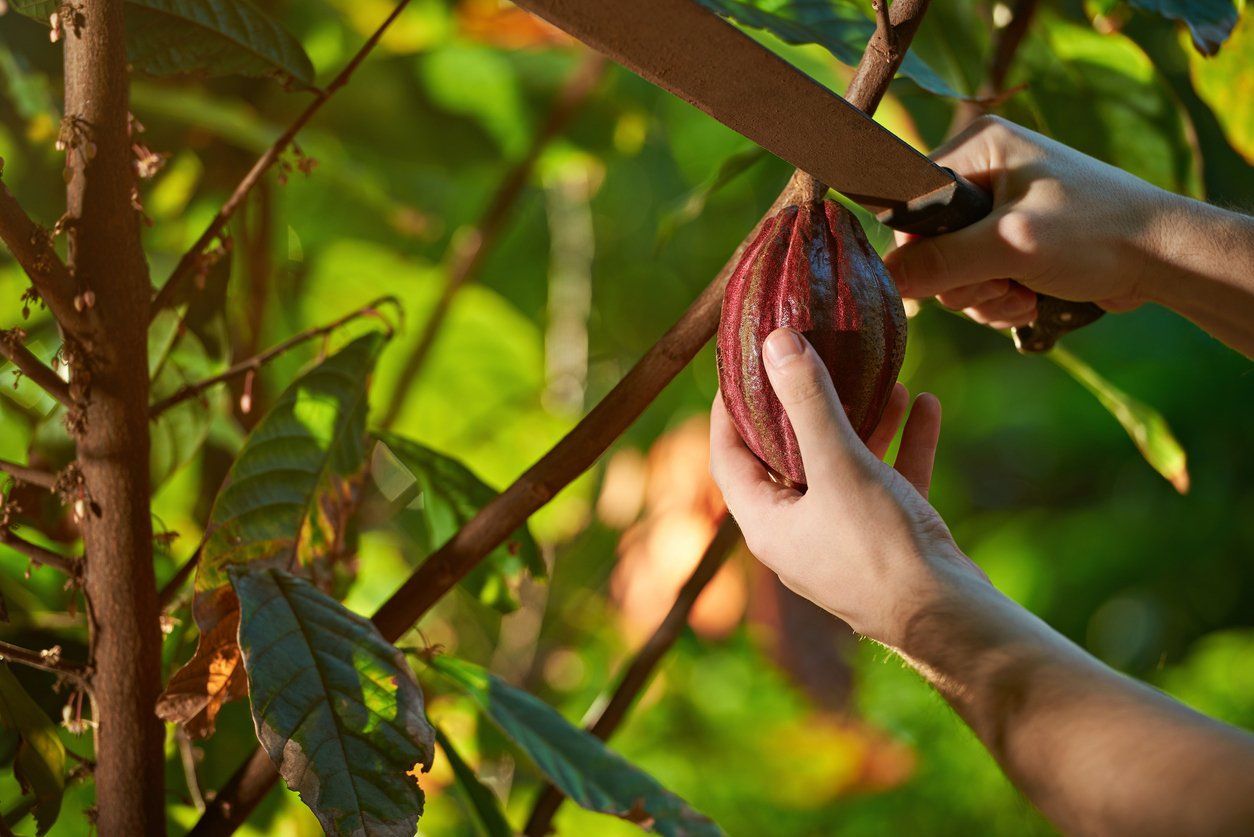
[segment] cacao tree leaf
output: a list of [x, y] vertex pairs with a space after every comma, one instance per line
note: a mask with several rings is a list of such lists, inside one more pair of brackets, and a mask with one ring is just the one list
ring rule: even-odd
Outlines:
[[51, 719], [30, 697], [7, 665], [0, 665], [0, 720], [9, 729], [17, 732], [21, 739], [14, 764], [15, 774], [24, 792], [33, 794], [37, 833], [41, 835], [49, 830], [59, 816], [65, 785], [65, 748]]
[[[372, 471], [376, 484], [397, 509], [390, 524], [415, 550], [425, 556], [448, 540], [485, 505], [499, 494], [459, 461], [394, 433], [379, 433], [379, 445], [372, 458]], [[510, 612], [518, 607], [517, 589], [524, 571], [542, 579], [547, 573], [539, 548], [528, 527], [524, 524], [503, 544], [491, 552], [461, 583], [481, 601], [503, 612]]]
[[1238, 11], [1232, 0], [1129, 0], [1130, 5], [1173, 20], [1184, 22], [1189, 29], [1194, 47], [1201, 55], [1214, 56], [1231, 34], [1238, 20]]
[[294, 381], [252, 432], [231, 468], [213, 506], [196, 574], [193, 614], [201, 633], [195, 655], [171, 680], [158, 704], [158, 714], [167, 721], [183, 723], [190, 736], [203, 737], [212, 733], [215, 718], [223, 703], [244, 694], [245, 683], [233, 626], [238, 623], [238, 603], [230, 586], [226, 568], [233, 563], [301, 570], [326, 587], [332, 583], [335, 562], [344, 556], [348, 519], [357, 502], [365, 465], [367, 394], [371, 373], [387, 338], [378, 331], [356, 339]]
[[1190, 485], [1186, 454], [1164, 417], [1156, 410], [1119, 389], [1076, 355], [1061, 347], [1056, 347], [1045, 355], [1092, 393], [1097, 399], [1122, 425], [1147, 462], [1174, 486], [1180, 494], [1188, 493]]
[[435, 656], [429, 666], [469, 696], [490, 719], [529, 757], [551, 782], [582, 807], [625, 819], [667, 836], [720, 835], [724, 832], [713, 822], [610, 749], [602, 741], [565, 720], [556, 710], [528, 693], [507, 684], [477, 665], [445, 656]]
[[[213, 75], [280, 76], [310, 87], [314, 80], [314, 68], [300, 42], [277, 22], [247, 0], [125, 0], [127, 58], [134, 67], [155, 75], [191, 73]], [[11, 0], [13, 7], [23, 14], [47, 24], [59, 5], [58, 0]]]
[[[844, 64], [856, 67], [875, 26], [859, 6], [839, 0], [695, 0], [707, 8], [746, 27], [766, 30], [786, 43], [797, 45], [816, 44], [823, 47]], [[963, 98], [961, 94], [917, 55], [907, 51], [899, 72], [930, 93], [953, 98]]]
[[380, 837], [412, 837], [423, 808], [424, 795], [418, 784], [418, 772], [430, 769], [434, 751], [434, 732], [426, 718], [422, 692], [401, 652], [385, 640], [369, 620], [355, 614], [305, 580], [277, 568], [233, 565], [228, 571], [240, 604], [239, 644], [248, 678], [253, 718], [259, 740], [288, 784], [314, 813], [328, 834]]
[[435, 727], [435, 736], [453, 772], [461, 797], [464, 797], [465, 806], [473, 816], [472, 822], [477, 832], [485, 837], [511, 837], [515, 832], [510, 827], [501, 809], [500, 802], [494, 793], [480, 781], [472, 768], [466, 763], [441, 729]]
[[692, 190], [678, 201], [676, 207], [662, 215], [658, 222], [657, 249], [665, 245], [679, 229], [697, 218], [703, 213], [710, 198], [754, 165], [768, 156], [766, 151], [755, 145], [736, 152], [724, 159], [712, 177]]

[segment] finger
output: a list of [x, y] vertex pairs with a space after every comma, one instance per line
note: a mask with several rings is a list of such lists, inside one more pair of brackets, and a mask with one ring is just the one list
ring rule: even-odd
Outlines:
[[929, 492], [941, 423], [941, 408], [939, 400], [931, 393], [924, 393], [917, 398], [906, 422], [899, 451], [894, 468], [926, 499]]
[[964, 309], [968, 316], [977, 321], [998, 328], [1007, 328], [1012, 326], [1025, 325], [1036, 318], [1036, 294], [1022, 286], [1014, 285], [1005, 294], [992, 300]]
[[723, 495], [724, 500], [734, 517], [743, 522], [757, 517], [779, 492], [786, 490], [771, 481], [766, 468], [746, 446], [731, 420], [720, 393], [716, 395], [711, 411], [711, 433], [710, 472]]
[[797, 440], [804, 465], [807, 482], [811, 485], [838, 482], [838, 474], [848, 471], [851, 463], [865, 448], [851, 426], [837, 395], [829, 373], [810, 344], [798, 333], [790, 329], [778, 329], [770, 334], [764, 344], [765, 366], [774, 390], [784, 408]]
[[1023, 272], [1023, 254], [1010, 245], [1002, 233], [1000, 214], [995, 212], [972, 225], [943, 235], [930, 237], [913, 236], [885, 255], [884, 262], [902, 295], [911, 298], [934, 296], [961, 287], [1018, 275]]
[[898, 381], [894, 386], [883, 414], [876, 428], [867, 441], [867, 447], [876, 458], [882, 460], [905, 415], [909, 405], [909, 394], [907, 388]]
[[1010, 279], [995, 279], [953, 289], [937, 295], [937, 300], [943, 305], [954, 310], [961, 310], [988, 302], [1007, 293], [1011, 286]]

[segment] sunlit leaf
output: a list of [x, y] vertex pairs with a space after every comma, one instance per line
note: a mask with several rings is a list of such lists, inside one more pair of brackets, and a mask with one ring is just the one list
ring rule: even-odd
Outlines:
[[164, 720], [183, 723], [192, 736], [209, 735], [221, 704], [242, 694], [243, 678], [232, 625], [238, 618], [238, 602], [230, 590], [227, 569], [232, 563], [300, 570], [327, 587], [332, 581], [335, 562], [343, 557], [349, 516], [356, 506], [365, 463], [367, 394], [372, 371], [387, 338], [374, 331], [351, 343], [295, 380], [251, 433], [215, 501], [197, 569], [193, 612], [201, 634], [194, 657], [171, 680], [157, 707]]
[[35, 801], [34, 812], [39, 835], [49, 830], [59, 815], [65, 784], [65, 750], [54, 723], [30, 697], [6, 665], [0, 665], [0, 719], [7, 728], [17, 732], [21, 738], [14, 765], [15, 772], [24, 792], [32, 793]]
[[485, 837], [508, 837], [515, 833], [510, 827], [501, 809], [500, 802], [494, 793], [480, 781], [472, 768], [465, 762], [444, 733], [437, 727], [435, 731], [436, 740], [439, 744], [453, 772], [460, 794], [465, 800], [466, 806], [473, 815], [472, 822], [477, 832]]
[[1238, 19], [1237, 9], [1232, 0], [1128, 0], [1131, 5], [1174, 20], [1183, 21], [1189, 28], [1195, 48], [1203, 55], [1214, 55], [1228, 38]]
[[1172, 432], [1164, 417], [1156, 410], [1125, 393], [1104, 378], [1085, 362], [1064, 348], [1056, 347], [1046, 355], [1091, 392], [1106, 409], [1119, 421], [1149, 464], [1165, 478], [1182, 494], [1187, 493], [1190, 485], [1186, 453]]
[[235, 566], [229, 571], [240, 605], [239, 642], [249, 683], [252, 714], [259, 739], [287, 783], [314, 812], [327, 834], [412, 837], [425, 800], [417, 774], [430, 768], [434, 751], [434, 733], [426, 718], [422, 693], [401, 652], [384, 640], [370, 621], [357, 615], [304, 580], [279, 569]]
[[718, 835], [724, 832], [710, 820], [610, 749], [601, 740], [567, 722], [557, 711], [537, 698], [502, 681], [485, 670], [470, 663], [445, 656], [435, 656], [430, 662], [431, 667], [467, 694], [508, 737], [535, 762], [542, 772], [573, 801], [588, 809], [627, 819], [664, 835]]
[[[274, 75], [290, 78], [305, 85], [312, 85], [314, 78], [313, 66], [299, 41], [277, 22], [247, 0], [125, 0], [127, 57], [135, 68], [157, 75], [188, 73], [259, 76]], [[10, 0], [13, 7], [22, 13], [47, 24], [59, 5], [58, 0]]]
[[[380, 444], [373, 455], [372, 472], [379, 489], [398, 507], [389, 525], [407, 539], [416, 551], [425, 556], [448, 540], [485, 505], [499, 494], [458, 460], [393, 433], [380, 433], [378, 437]], [[544, 577], [546, 570], [537, 545], [525, 524], [474, 569], [462, 583], [484, 603], [506, 612], [518, 607], [517, 588], [525, 570], [535, 577]]]
[[[745, 26], [766, 30], [787, 43], [796, 45], [815, 44], [822, 46], [844, 64], [857, 66], [875, 25], [857, 5], [839, 0], [713, 0], [696, 0], [702, 5]], [[918, 56], [907, 52], [899, 72], [933, 94], [957, 98], [962, 96]]]

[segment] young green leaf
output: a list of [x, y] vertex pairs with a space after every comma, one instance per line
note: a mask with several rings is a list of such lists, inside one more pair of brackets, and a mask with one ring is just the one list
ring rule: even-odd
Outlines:
[[[767, 5], [759, 0], [696, 0], [703, 6], [746, 27], [766, 30], [786, 43], [797, 45], [817, 44], [825, 48], [840, 61], [850, 66], [856, 66], [875, 27], [860, 8], [850, 3], [830, 0], [784, 0]], [[958, 92], [917, 55], [907, 52], [900, 68], [901, 73], [929, 92], [952, 98], [962, 98]]]
[[1056, 347], [1046, 355], [1093, 394], [1104, 407], [1119, 421], [1149, 464], [1173, 485], [1180, 494], [1187, 493], [1190, 485], [1186, 453], [1173, 434], [1165, 419], [1158, 411], [1120, 390], [1085, 362], [1064, 348]]
[[226, 569], [233, 563], [299, 569], [323, 585], [331, 584], [336, 561], [346, 555], [347, 522], [357, 503], [365, 467], [367, 394], [371, 373], [387, 338], [377, 331], [357, 339], [294, 381], [249, 436], [215, 501], [197, 569], [193, 613], [201, 633], [195, 656], [172, 678], [157, 707], [165, 720], [183, 723], [193, 738], [212, 734], [214, 718], [224, 702], [242, 695], [245, 686], [232, 624], [238, 619], [238, 603], [230, 587]]
[[40, 836], [49, 830], [59, 815], [65, 784], [65, 750], [54, 723], [30, 697], [6, 665], [0, 665], [0, 719], [6, 727], [17, 732], [21, 738], [14, 766], [15, 773], [24, 792], [32, 792], [35, 802], [33, 811]]
[[472, 822], [477, 832], [485, 837], [509, 837], [515, 833], [509, 826], [495, 794], [479, 780], [473, 769], [463, 759], [442, 731], [437, 727], [435, 731], [436, 740], [440, 746], [453, 772], [461, 797], [464, 797], [465, 806], [473, 816]]
[[[311, 87], [314, 80], [314, 69], [300, 42], [277, 22], [247, 0], [125, 0], [127, 57], [135, 68], [156, 75], [195, 73], [214, 75], [281, 76]], [[12, 0], [13, 7], [23, 14], [47, 24], [60, 5], [58, 0]]]
[[1194, 46], [1201, 55], [1214, 56], [1231, 34], [1238, 20], [1238, 11], [1232, 0], [1129, 0], [1131, 5], [1170, 19], [1184, 22], [1189, 28]]
[[477, 665], [445, 656], [436, 656], [429, 663], [434, 670], [469, 696], [489, 718], [534, 761], [549, 780], [582, 807], [626, 819], [661, 834], [682, 837], [694, 835], [719, 835], [724, 833], [713, 821], [691, 808], [687, 803], [661, 786], [657, 781], [609, 749], [602, 741], [573, 725], [540, 699], [509, 685]]
[[[394, 433], [381, 433], [372, 463], [372, 473], [380, 491], [397, 508], [389, 524], [410, 542], [416, 551], [425, 556], [450, 538], [485, 505], [497, 496], [497, 492], [481, 480], [461, 462]], [[524, 570], [536, 577], [544, 577], [546, 570], [537, 544], [525, 524], [505, 543], [496, 549], [466, 577], [463, 583], [481, 601], [505, 613], [518, 607], [517, 588]]]
[[426, 718], [422, 692], [401, 652], [385, 641], [370, 621], [350, 611], [309, 583], [280, 569], [232, 566], [229, 573], [241, 607], [239, 642], [249, 683], [253, 719], [259, 739], [288, 785], [300, 794], [328, 834], [412, 837], [425, 797], [418, 784], [418, 773], [430, 768], [434, 751], [434, 732]]

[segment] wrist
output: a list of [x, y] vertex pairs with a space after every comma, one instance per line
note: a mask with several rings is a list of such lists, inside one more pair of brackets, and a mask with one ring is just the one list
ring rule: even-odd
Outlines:
[[1137, 273], [1137, 294], [1140, 301], [1156, 303], [1175, 310], [1189, 309], [1197, 297], [1207, 295], [1212, 287], [1221, 285], [1229, 279], [1231, 258], [1239, 258], [1237, 244], [1250, 237], [1250, 219], [1184, 196], [1162, 192], [1151, 202], [1143, 233], [1134, 243], [1140, 258], [1140, 269]]

